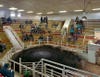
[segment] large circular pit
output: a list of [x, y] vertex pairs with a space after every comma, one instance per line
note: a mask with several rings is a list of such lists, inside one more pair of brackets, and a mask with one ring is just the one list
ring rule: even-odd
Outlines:
[[70, 51], [61, 49], [61, 47], [56, 47], [48, 45], [44, 45], [42, 46], [38, 46], [24, 50], [18, 53], [13, 56], [13, 59], [18, 62], [20, 57], [21, 59], [22, 57], [22, 62], [34, 62], [38, 61], [42, 58], [48, 59], [59, 63], [67, 65], [72, 67], [81, 68], [81, 64], [80, 61], [81, 63], [81, 58], [75, 53]]

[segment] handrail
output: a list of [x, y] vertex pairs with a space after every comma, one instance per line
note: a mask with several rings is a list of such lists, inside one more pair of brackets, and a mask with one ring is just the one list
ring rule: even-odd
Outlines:
[[[53, 66], [49, 64], [44, 64], [47, 66], [49, 66], [55, 69], [58, 69], [62, 71], [64, 70], [66, 72], [73, 74], [80, 75], [78, 76], [82, 76], [84, 75], [77, 72], [67, 69], [65, 69], [65, 70], [61, 68], [54, 66]], [[54, 72], [54, 71], [53, 70], [53, 72]], [[61, 73], [61, 75], [62, 75], [62, 74]]]
[[[24, 63], [33, 63], [33, 62], [22, 62], [24, 64]], [[35, 63], [35, 62], [34, 63]]]
[[1, 60], [2, 62], [6, 62], [9, 61], [7, 60], [11, 58], [13, 53], [12, 52], [13, 48], [11, 48], [5, 55]]
[[36, 64], [35, 68], [39, 67], [38, 66], [41, 62], [41, 60]]
[[95, 74], [87, 71], [85, 71], [78, 69], [68, 66], [55, 62], [45, 59], [40, 59], [43, 61], [55, 64], [66, 68], [74, 70], [80, 72], [87, 74], [93, 75], [94, 76], [98, 76], [96, 77], [100, 76], [100, 75]]
[[[57, 74], [62, 75], [62, 74], [58, 72], [53, 70], [53, 72]], [[50, 72], [52, 71], [48, 68], [46, 72], [50, 71], [48, 72]]]
[[[10, 41], [15, 47], [16, 48], [17, 48], [20, 49], [18, 48], [22, 49], [21, 43], [19, 41], [16, 37], [14, 33], [13, 32], [10, 27], [4, 27], [4, 30]], [[14, 43], [15, 42], [17, 43]], [[17, 45], [16, 46], [16, 44], [17, 44]]]
[[8, 60], [16, 64], [28, 69], [29, 70], [34, 71], [34, 72], [46, 77], [48, 76], [48, 75], [38, 71], [26, 66], [17, 62], [13, 60], [10, 59]]
[[[53, 67], [54, 69], [62, 70], [63, 71], [63, 70], [68, 72], [69, 70], [75, 71], [80, 73], [87, 74], [87, 75], [92, 75], [97, 77], [99, 77], [99, 75], [96, 75], [96, 74], [90, 73], [91, 72], [83, 71], [83, 70], [81, 70], [55, 62], [46, 59], [42, 59], [34, 66], [34, 69], [31, 68], [31, 67], [28, 67], [27, 66], [10, 59], [10, 58], [9, 61], [13, 62], [14, 63], [23, 67], [26, 68], [32, 71], [35, 71], [35, 73], [41, 74], [40, 74], [45, 76], [45, 74], [41, 71], [40, 72], [37, 70], [35, 68], [38, 67], [39, 64], [42, 62], [43, 62], [44, 65], [46, 65], [46, 66], [48, 65], [48, 66]], [[60, 67], [56, 67], [56, 64], [57, 66], [60, 66]], [[22, 63], [25, 63], [25, 62], [22, 62]], [[46, 73], [46, 75], [48, 74]], [[43, 65], [40, 65], [43, 66]], [[42, 68], [39, 68], [42, 69]], [[65, 68], [65, 69], [62, 69]], [[56, 71], [53, 71], [56, 72]], [[49, 64], [49, 63], [51, 63]], [[61, 68], [61, 67], [63, 67]], [[67, 70], [66, 69], [67, 68]], [[35, 69], [35, 70], [34, 69]], [[54, 74], [53, 75], [54, 75]]]
[[[61, 77], [62, 74], [60, 73], [58, 76], [58, 72], [57, 72], [53, 70], [53, 76], [56, 77], [54, 76], [59, 77]], [[52, 71], [50, 70], [51, 71], [46, 71], [47, 74], [50, 75]]]
[[13, 29], [13, 27], [12, 29], [9, 25], [9, 27], [7, 26], [11, 32], [12, 32], [15, 37], [15, 38], [22, 47], [24, 47], [24, 44], [20, 39], [17, 34]]
[[11, 31], [20, 45], [23, 47], [24, 47], [24, 43], [21, 41], [19, 37], [16, 36], [18, 36], [15, 32], [11, 27], [9, 27]]
[[21, 47], [23, 47], [23, 46], [17, 37], [13, 32], [12, 29], [11, 31], [13, 34], [16, 40], [17, 40]]
[[[84, 50], [83, 49], [79, 49], [77, 45], [75, 48], [69, 47], [69, 45], [65, 44], [64, 45], [62, 44], [57, 44], [57, 42], [50, 41], [53, 43], [48, 42], [50, 43], [45, 43], [47, 41], [42, 41], [46, 44], [43, 44], [44, 45], [50, 45], [57, 46], [61, 46], [62, 48], [66, 48], [67, 50], [75, 52], [80, 51], [80, 52]], [[42, 45], [42, 44], [37, 44], [36, 46]], [[30, 48], [34, 46], [34, 45], [29, 46], [31, 47], [27, 47]], [[75, 46], [76, 45], [72, 45], [70, 46]], [[38, 42], [37, 40], [36, 42]]]
[[[63, 71], [64, 70], [65, 72], [73, 73], [73, 74], [80, 75], [80, 76], [83, 76], [83, 75], [91, 75], [91, 76], [96, 76], [96, 77], [99, 77], [99, 75], [87, 71], [85, 71], [68, 66], [55, 62], [46, 59], [41, 59], [38, 63], [35, 68], [38, 67], [38, 66], [43, 61], [44, 66], [48, 66], [55, 69]], [[53, 73], [55, 72], [56, 74], [57, 72], [53, 70]], [[47, 72], [47, 70], [50, 71], [50, 70], [47, 69], [46, 72]], [[60, 66], [59, 68], [58, 66]], [[46, 62], [48, 62], [46, 63]], [[53, 74], [53, 75], [55, 75]], [[49, 63], [50, 63], [50, 64]], [[41, 65], [42, 66], [42, 65]], [[57, 65], [57, 66], [56, 66]], [[62, 68], [61, 67], [62, 67]], [[41, 69], [41, 68], [40, 68]], [[65, 69], [64, 69], [65, 68]], [[50, 72], [49, 72], [50, 73]], [[60, 73], [59, 74], [60, 74]], [[62, 74], [61, 75], [62, 75]]]

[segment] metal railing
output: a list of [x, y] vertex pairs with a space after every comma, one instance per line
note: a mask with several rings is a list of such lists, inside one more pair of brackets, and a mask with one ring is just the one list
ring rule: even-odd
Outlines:
[[[9, 26], [4, 26], [3, 28], [6, 34], [8, 33], [6, 33], [6, 29], [8, 29], [10, 31], [17, 41], [22, 49], [24, 48], [24, 44], [18, 36], [16, 32]], [[8, 36], [8, 38], [9, 38], [9, 37]]]
[[62, 76], [60, 77], [64, 77], [68, 75], [66, 74], [72, 74], [72, 76], [83, 77], [100, 77], [100, 75], [93, 74], [93, 73], [81, 70], [68, 66], [55, 62], [45, 59], [42, 59], [43, 63], [45, 67], [45, 68], [49, 67], [53, 69], [57, 69], [58, 72], [58, 70], [62, 71]]
[[9, 61], [13, 64], [13, 70], [15, 71], [16, 68], [15, 65], [17, 66], [18, 64], [19, 68], [19, 73], [22, 74], [24, 74], [22, 72], [22, 68], [26, 68], [25, 69], [30, 71], [31, 72], [33, 77], [40, 76], [40, 75], [44, 77], [48, 77], [48, 75], [43, 73], [36, 70], [35, 69], [34, 63], [32, 68], [28, 67], [27, 66], [22, 64], [10, 59]]
[[9, 27], [9, 28], [17, 40], [21, 46], [23, 48], [24, 48], [24, 44], [18, 36], [17, 33], [12, 29], [14, 28]]
[[[24, 45], [26, 49], [29, 48], [36, 46], [43, 45], [48, 45], [59, 46], [70, 51], [77, 52], [83, 53], [81, 52], [83, 52], [85, 48], [80, 48], [80, 46], [78, 45], [71, 45], [67, 43], [63, 43], [62, 41], [64, 40], [59, 40], [55, 42], [53, 41], [45, 40], [47, 41], [37, 41], [39, 40], [35, 41], [35, 44], [32, 44], [31, 40], [30, 43], [30, 44], [25, 45], [24, 43]], [[47, 37], [47, 39], [48, 39], [48, 38]]]
[[[19, 58], [19, 63], [12, 60], [8, 60], [11, 62], [13, 62], [13, 63], [14, 72], [16, 68], [15, 67], [16, 64], [19, 65], [19, 73], [22, 74], [25, 70], [29, 70], [31, 73], [33, 77], [37, 77], [35, 76], [40, 75], [42, 77], [100, 77], [100, 76], [90, 72], [85, 71], [78, 69], [68, 66], [55, 62], [45, 59], [42, 59], [38, 62], [23, 62], [22, 63], [21, 58]], [[29, 67], [27, 66], [27, 64], [31, 64], [33, 66]]]
[[[22, 74], [24, 74], [22, 73], [26, 70], [29, 70], [31, 73], [33, 77], [37, 77], [35, 76], [40, 75], [42, 77], [67, 77], [65, 76], [73, 77], [71, 76], [75, 77], [73, 76], [80, 77], [100, 77], [100, 76], [86, 71], [81, 70], [67, 66], [56, 62], [51, 61], [46, 59], [42, 59], [38, 62], [33, 63], [35, 62], [22, 62], [21, 58], [19, 59], [19, 63], [11, 59], [12, 55], [16, 53], [18, 51], [14, 52], [15, 50], [13, 48], [6, 54], [8, 55], [4, 58], [7, 59], [13, 66], [13, 70], [16, 71], [16, 65], [20, 66], [19, 67], [19, 73]], [[31, 66], [27, 66], [27, 64], [31, 64]]]

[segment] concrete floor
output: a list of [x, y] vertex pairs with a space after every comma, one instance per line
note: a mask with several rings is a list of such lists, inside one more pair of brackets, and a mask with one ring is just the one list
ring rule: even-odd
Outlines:
[[98, 65], [87, 62], [85, 62], [83, 69], [90, 72], [100, 75], [100, 66]]
[[17, 73], [16, 72], [14, 77], [23, 77], [19, 74]]

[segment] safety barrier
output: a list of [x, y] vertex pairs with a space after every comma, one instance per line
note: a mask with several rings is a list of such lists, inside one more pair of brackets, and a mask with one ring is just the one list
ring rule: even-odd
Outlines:
[[85, 49], [87, 48], [82, 47], [81, 49], [80, 46], [76, 45], [71, 45], [67, 43], [66, 43], [61, 42], [64, 40], [58, 40], [57, 42], [51, 41], [48, 40], [48, 36], [47, 39], [45, 41], [41, 41], [37, 40], [34, 42], [30, 41], [28, 44], [24, 44], [25, 47], [23, 48], [29, 48], [39, 45], [47, 45], [60, 46], [64, 49], [75, 52], [79, 53], [83, 53], [83, 51], [87, 51]]
[[[21, 61], [21, 58], [19, 58], [19, 63], [11, 59], [12, 55], [18, 52], [17, 50], [15, 53], [15, 50], [13, 48], [7, 53], [6, 58], [3, 58], [9, 61], [11, 64], [12, 62], [13, 68], [13, 70], [16, 71], [16, 65], [20, 66], [19, 67], [19, 73], [22, 74], [23, 74], [23, 72], [28, 70], [29, 71], [30, 71], [33, 77], [35, 77], [39, 75], [39, 76], [44, 77], [63, 77], [70, 76], [73, 77], [71, 76], [75, 77], [73, 76], [80, 77], [100, 77], [100, 76], [89, 72], [84, 71], [70, 67], [59, 63], [55, 62], [45, 59], [41, 59], [38, 63], [30, 62], [26, 62], [26, 63]], [[40, 43], [36, 45], [42, 45]], [[28, 66], [28, 64], [31, 64], [31, 66]], [[44, 43], [47, 44], [48, 44], [48, 42]], [[51, 44], [54, 45], [55, 47], [55, 44]], [[61, 46], [63, 45], [61, 44], [60, 44]]]
[[[22, 74], [23, 74], [24, 71], [30, 71], [32, 76], [35, 77], [39, 75], [41, 77], [69, 77], [67, 76], [74, 77], [100, 77], [100, 76], [86, 71], [81, 70], [68, 66], [55, 62], [45, 59], [42, 59], [38, 62], [23, 62], [22, 63], [21, 58], [19, 58], [19, 63], [12, 60], [8, 60], [13, 63], [13, 66], [14, 72], [16, 68], [15, 67], [16, 64], [19, 65], [19, 73]], [[30, 67], [26, 65], [31, 64], [31, 66]]]
[[81, 70], [67, 66], [56, 62], [51, 61], [46, 59], [42, 59], [38, 62], [22, 62], [21, 58], [19, 58], [19, 62], [17, 62], [11, 59], [12, 55], [16, 53], [17, 52], [13, 52], [16, 51], [12, 48], [7, 54], [6, 60], [7, 59], [8, 60], [7, 63], [9, 61], [13, 66], [13, 70], [16, 71], [16, 67], [18, 64], [19, 68], [19, 73], [22, 74], [25, 72], [23, 71], [30, 71], [32, 76], [35, 77], [39, 75], [39, 76], [44, 77], [68, 77], [66, 76], [75, 77], [100, 77], [100, 76], [86, 71]]

